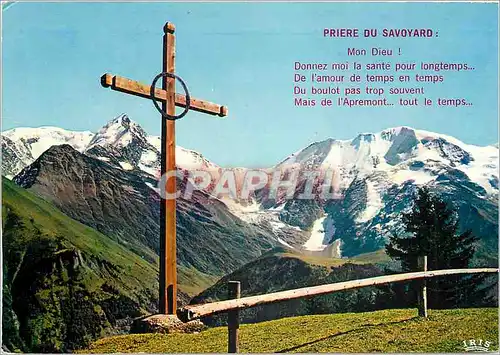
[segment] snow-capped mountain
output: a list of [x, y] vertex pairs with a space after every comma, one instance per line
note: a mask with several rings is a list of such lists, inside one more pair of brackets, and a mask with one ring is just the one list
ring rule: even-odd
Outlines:
[[498, 193], [498, 168], [499, 150], [494, 146], [481, 147], [466, 144], [450, 136], [404, 127], [397, 127], [374, 133], [361, 134], [351, 140], [339, 140], [329, 139], [314, 143], [284, 159], [277, 167], [282, 169], [319, 170], [333, 170], [335, 178], [333, 185], [338, 191], [340, 198], [326, 202], [290, 200], [286, 201], [278, 200], [265, 206], [280, 210], [280, 219], [289, 224], [312, 230], [310, 238], [303, 248], [310, 251], [323, 251], [340, 240], [341, 255], [352, 255], [378, 249], [383, 246], [388, 235], [401, 232], [401, 212], [411, 209], [416, 186], [426, 185], [446, 198], [455, 206], [464, 224], [462, 228], [473, 228], [476, 233], [486, 235], [494, 245], [498, 235], [496, 230], [498, 211], [497, 205]]
[[96, 133], [84, 151], [85, 154], [109, 163], [126, 170], [131, 170], [138, 169], [146, 172], [152, 175], [158, 175], [160, 167], [160, 152], [149, 142], [147, 133], [135, 122], [130, 120], [127, 115], [121, 115], [110, 121]]
[[[126, 170], [140, 170], [158, 178], [160, 169], [161, 143], [160, 137], [148, 135], [138, 123], [132, 121], [127, 115], [123, 114], [110, 121], [96, 133], [87, 131], [81, 132], [65, 130], [57, 127], [17, 128], [2, 132], [2, 174], [10, 179], [36, 159], [45, 151], [52, 146], [68, 144], [78, 151]], [[200, 153], [177, 146], [176, 151], [176, 162], [178, 167], [185, 169], [203, 168], [208, 169], [217, 169], [218, 167], [203, 157]]]
[[2, 174], [7, 177], [11, 178], [26, 166], [30, 164], [49, 148], [55, 145], [68, 144], [80, 152], [84, 151], [94, 135], [94, 134], [88, 131], [79, 132], [75, 131], [70, 131], [56, 127], [49, 127], [29, 128], [21, 127], [2, 132]]
[[[363, 133], [350, 140], [329, 139], [313, 143], [288, 157], [274, 167], [283, 170], [333, 170], [334, 178], [332, 182], [337, 198], [325, 201], [318, 200], [282, 199], [278, 192], [278, 198], [271, 200], [265, 198], [265, 188], [257, 192], [251, 201], [242, 201], [220, 198], [232, 214], [245, 222], [273, 232], [277, 242], [304, 252], [332, 256], [350, 256], [379, 249], [384, 245], [387, 236], [401, 232], [401, 212], [410, 210], [417, 186], [426, 185], [455, 205], [464, 228], [470, 228], [486, 241], [482, 247], [496, 250], [498, 237], [498, 146], [492, 145], [483, 147], [466, 144], [450, 136], [406, 127], [396, 127], [373, 133]], [[53, 127], [33, 128], [19, 128], [2, 133], [3, 162], [3, 174], [12, 177], [32, 162], [51, 145], [68, 144], [85, 155], [107, 163], [118, 169], [148, 174], [149, 178], [159, 178], [161, 139], [157, 136], [150, 136], [137, 124], [123, 114], [104, 125], [97, 133], [68, 131]], [[220, 171], [221, 167], [205, 159], [200, 153], [176, 146], [177, 166], [182, 169], [199, 169]], [[243, 167], [238, 169], [237, 180], [242, 179], [246, 171]], [[305, 181], [299, 181], [299, 186], [304, 186]]]
[[453, 167], [465, 173], [470, 179], [478, 184], [490, 193], [499, 193], [497, 184], [499, 149], [493, 146], [480, 147], [466, 144], [452, 137], [422, 130], [417, 130], [407, 127], [397, 127], [388, 129], [375, 134], [371, 133], [361, 134], [350, 140], [338, 140], [330, 139], [314, 143], [285, 159], [277, 167], [291, 167], [298, 166], [304, 170], [321, 169], [332, 169], [338, 173], [340, 188], [345, 188], [350, 185], [355, 177], [367, 176], [376, 172], [385, 173], [392, 182], [399, 184], [412, 179], [416, 184], [425, 184], [436, 179], [444, 167]]

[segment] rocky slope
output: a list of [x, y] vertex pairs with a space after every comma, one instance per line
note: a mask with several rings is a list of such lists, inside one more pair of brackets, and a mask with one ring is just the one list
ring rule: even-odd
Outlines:
[[[78, 152], [68, 145], [53, 146], [44, 153], [34, 162], [19, 173], [14, 179], [17, 184], [33, 192], [51, 202], [69, 216], [108, 235], [146, 260], [153, 260], [159, 250], [160, 218], [159, 212], [160, 198], [155, 189], [151, 188], [155, 181], [134, 173], [111, 165]], [[178, 199], [177, 224], [177, 237], [178, 257], [180, 265], [193, 268], [204, 273], [215, 275], [222, 275], [259, 256], [261, 252], [276, 244], [274, 236], [264, 229], [249, 225], [230, 213], [224, 204], [218, 200], [211, 199], [203, 192], [195, 191], [191, 200]]]

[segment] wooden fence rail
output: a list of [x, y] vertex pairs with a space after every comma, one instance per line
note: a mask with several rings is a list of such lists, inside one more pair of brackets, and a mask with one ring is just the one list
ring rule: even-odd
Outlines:
[[245, 297], [242, 298], [197, 305], [189, 305], [178, 309], [177, 314], [180, 319], [185, 322], [207, 316], [225, 312], [232, 310], [239, 310], [266, 304], [282, 301], [313, 296], [326, 294], [344, 290], [385, 284], [410, 280], [429, 278], [446, 275], [477, 273], [497, 273], [499, 269], [493, 268], [478, 268], [474, 269], [463, 269], [435, 270], [424, 272], [418, 272], [390, 275], [330, 284], [289, 290], [262, 295]]
[[370, 286], [380, 285], [411, 280], [421, 280], [418, 305], [419, 316], [427, 317], [426, 279], [441, 276], [461, 274], [486, 273], [498, 273], [500, 269], [494, 268], [481, 268], [459, 269], [437, 270], [427, 271], [427, 256], [419, 258], [419, 266], [423, 271], [382, 276], [336, 283], [310, 287], [289, 290], [262, 295], [240, 298], [240, 283], [237, 281], [229, 281], [228, 295], [230, 299], [224, 301], [195, 305], [188, 305], [177, 310], [177, 314], [180, 319], [185, 322], [221, 313], [228, 312], [228, 353], [236, 353], [238, 350], [238, 331], [239, 325], [238, 314], [240, 310], [266, 304], [295, 299], [327, 294], [340, 291]]

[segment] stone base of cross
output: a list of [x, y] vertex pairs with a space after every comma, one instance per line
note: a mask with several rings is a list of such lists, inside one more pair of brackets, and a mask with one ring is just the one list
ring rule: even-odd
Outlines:
[[[227, 107], [202, 100], [190, 97], [187, 88], [180, 78], [175, 75], [175, 25], [167, 22], [164, 27], [163, 46], [163, 70], [153, 81], [153, 85], [148, 85], [129, 79], [106, 73], [101, 78], [101, 84], [114, 90], [145, 98], [152, 99], [156, 107], [160, 110], [162, 119], [161, 142], [162, 146], [161, 161], [161, 175], [173, 176], [166, 181], [165, 192], [171, 196], [175, 196], [176, 190], [176, 181], [175, 174], [170, 174], [176, 170], [175, 155], [175, 120], [183, 116], [188, 110], [192, 110], [213, 115], [226, 116], [228, 112]], [[160, 211], [161, 218], [159, 292], [159, 312], [163, 314], [175, 314], [177, 307], [176, 228], [176, 199], [162, 199]], [[185, 94], [176, 94], [175, 89], [175, 79], [179, 79], [186, 92]], [[162, 89], [156, 88], [154, 84], [161, 76], [162, 80]], [[184, 108], [184, 112], [176, 117], [176, 106]], [[161, 102], [161, 110], [158, 105], [157, 101]]]

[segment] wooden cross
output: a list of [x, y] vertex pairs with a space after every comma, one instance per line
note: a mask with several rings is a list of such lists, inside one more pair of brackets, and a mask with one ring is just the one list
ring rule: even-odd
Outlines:
[[[160, 211], [161, 218], [160, 246], [159, 313], [164, 314], [175, 314], [177, 307], [177, 279], [176, 256], [176, 203], [175, 199], [162, 199]], [[161, 147], [161, 175], [176, 171], [175, 154], [175, 120], [168, 120], [162, 116]], [[175, 93], [175, 77], [163, 76], [162, 89], [154, 89], [154, 99], [162, 102], [162, 109], [167, 115], [175, 116], [175, 106], [186, 107], [186, 95]], [[114, 90], [141, 97], [151, 99], [151, 86], [129, 79], [106, 73], [101, 78], [101, 84]], [[164, 27], [163, 46], [163, 72], [174, 74], [175, 70], [175, 26], [171, 23], [167, 22]], [[227, 115], [228, 111], [227, 107], [191, 97], [188, 109], [222, 117]], [[166, 193], [175, 196], [176, 190], [176, 177], [167, 179], [166, 186]]]

